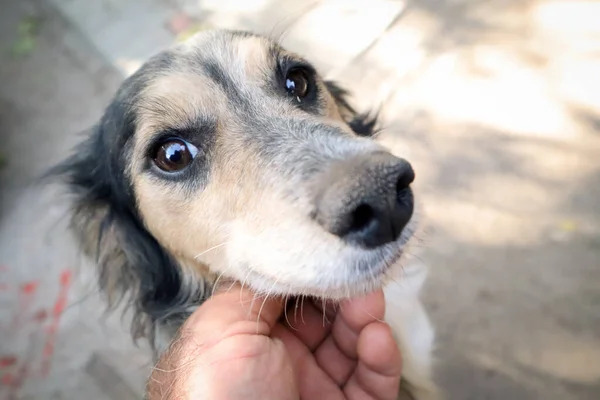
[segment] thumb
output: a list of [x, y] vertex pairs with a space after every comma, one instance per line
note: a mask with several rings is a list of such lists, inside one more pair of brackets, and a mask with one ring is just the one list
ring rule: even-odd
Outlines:
[[169, 348], [161, 357], [153, 371], [147, 387], [148, 399], [170, 398], [168, 394], [183, 393], [189, 393], [189, 383], [201, 378], [196, 375], [198, 363], [202, 364], [199, 355], [206, 352], [212, 347], [229, 338], [238, 335], [261, 335], [268, 336], [275, 325], [283, 309], [283, 299], [271, 297], [261, 297], [238, 284], [234, 284], [229, 290], [218, 292], [202, 304], [188, 319], [180, 329], [177, 336], [171, 344]]
[[235, 335], [243, 334], [262, 335], [268, 336], [282, 313], [284, 305], [284, 299], [279, 297], [259, 296], [246, 287], [242, 287], [238, 282], [226, 290], [218, 291], [203, 304], [191, 315], [182, 328], [197, 337], [201, 336], [205, 343], [215, 340], [217, 341]]

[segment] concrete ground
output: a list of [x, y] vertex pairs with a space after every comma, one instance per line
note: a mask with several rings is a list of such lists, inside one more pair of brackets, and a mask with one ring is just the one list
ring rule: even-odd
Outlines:
[[35, 177], [67, 154], [81, 132], [95, 122], [121, 80], [154, 52], [194, 30], [220, 26], [255, 30], [280, 36], [287, 46], [307, 56], [328, 76], [336, 78], [361, 95], [355, 99], [363, 108], [383, 104], [384, 141], [414, 163], [428, 227], [419, 258], [432, 269], [423, 297], [438, 332], [437, 377], [450, 400], [600, 399], [600, 73], [600, 3], [590, 1], [480, 0], [368, 0], [218, 0], [4, 0], [0, 17], [0, 313], [0, 399], [139, 399], [150, 364], [144, 344], [134, 347], [119, 316], [103, 316], [102, 304], [91, 283], [89, 266], [79, 257], [64, 229], [65, 200], [52, 188], [36, 185]]

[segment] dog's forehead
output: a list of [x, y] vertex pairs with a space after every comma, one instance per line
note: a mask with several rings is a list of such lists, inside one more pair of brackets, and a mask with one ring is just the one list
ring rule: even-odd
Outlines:
[[136, 111], [136, 125], [141, 136], [167, 128], [178, 128], [202, 117], [213, 116], [224, 117], [235, 94], [264, 83], [276, 63], [276, 55], [273, 49], [273, 43], [264, 37], [231, 33], [212, 33], [204, 35], [199, 35], [157, 57], [155, 64], [161, 64], [161, 68], [152, 68], [152, 61], [146, 69], [144, 79], [146, 83], [137, 97]]
[[265, 37], [241, 33], [217, 31], [199, 35], [167, 51], [157, 58], [157, 63], [161, 64], [160, 68], [147, 68], [145, 79], [146, 85], [137, 98], [138, 126], [153, 125], [175, 126], [187, 118], [195, 118], [197, 113], [203, 110], [208, 112], [215, 111], [221, 112], [226, 109], [226, 102], [240, 92], [263, 85], [271, 77], [279, 56], [283, 51], [279, 46]]
[[[244, 33], [216, 31], [210, 34], [194, 36], [176, 49], [175, 54], [181, 57], [183, 63], [192, 68], [199, 68], [201, 73], [206, 73], [219, 83], [222, 77], [239, 81], [260, 77], [259, 73], [271, 68], [275, 65], [278, 56], [283, 50], [274, 42], [266, 37]], [[220, 70], [216, 73], [214, 69]]]

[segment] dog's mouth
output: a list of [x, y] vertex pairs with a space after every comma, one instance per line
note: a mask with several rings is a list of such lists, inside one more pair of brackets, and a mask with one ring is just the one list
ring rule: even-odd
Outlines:
[[[340, 300], [366, 294], [382, 287], [396, 276], [395, 271], [402, 267], [400, 261], [405, 253], [401, 239], [380, 248], [363, 251], [363, 255], [355, 259], [336, 266], [338, 277], [333, 277], [329, 273], [331, 268], [327, 265], [316, 265], [311, 269], [317, 272], [317, 277], [313, 280], [302, 282], [286, 279], [285, 274], [277, 275], [265, 273], [265, 269], [252, 268], [249, 264], [242, 266], [241, 270], [245, 271], [243, 278], [236, 277], [232, 278], [244, 286], [250, 288], [260, 294], [267, 295], [275, 295], [287, 297], [306, 296], [326, 300]], [[319, 279], [319, 273], [324, 277]], [[325, 279], [327, 275], [331, 279]]]

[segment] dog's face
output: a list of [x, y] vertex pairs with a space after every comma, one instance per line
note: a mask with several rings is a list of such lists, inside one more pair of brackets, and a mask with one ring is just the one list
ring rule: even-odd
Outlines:
[[[397, 261], [413, 231], [412, 169], [407, 162], [392, 155], [370, 138], [358, 136], [356, 116], [334, 85], [324, 82], [309, 63], [264, 37], [224, 31], [200, 33], [191, 40], [153, 58], [124, 83], [88, 146], [78, 157], [82, 165], [104, 171], [86, 181], [105, 181], [103, 196], [79, 202], [79, 213], [89, 213], [90, 203], [96, 203], [101, 212], [92, 211], [82, 235], [90, 235], [90, 226], [97, 230], [101, 223], [90, 224], [89, 220], [111, 218], [112, 229], [104, 227], [105, 235], [116, 234], [115, 245], [128, 243], [136, 233], [119, 233], [120, 215], [129, 215], [128, 226], [139, 226], [174, 260], [184, 277], [214, 281], [218, 276], [240, 281], [260, 292], [340, 298], [380, 287], [393, 264]], [[119, 249], [125, 259], [139, 257], [137, 249]], [[82, 177], [73, 180], [81, 186]]]

